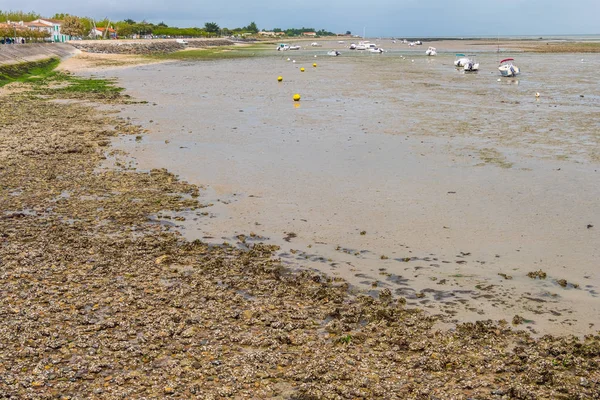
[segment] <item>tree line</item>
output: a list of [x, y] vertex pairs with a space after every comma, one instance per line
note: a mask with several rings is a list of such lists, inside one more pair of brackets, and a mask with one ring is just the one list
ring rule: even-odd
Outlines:
[[[235, 28], [223, 28], [214, 22], [206, 22], [203, 27], [191, 27], [187, 28], [171, 27], [163, 22], [156, 24], [145, 21], [136, 21], [132, 19], [126, 19], [118, 21], [112, 21], [107, 18], [100, 20], [95, 20], [91, 18], [74, 16], [67, 13], [57, 13], [50, 18], [62, 20], [61, 33], [76, 37], [85, 37], [93, 35], [93, 28], [111, 28], [118, 37], [136, 37], [152, 35], [159, 37], [203, 37], [226, 36], [250, 34], [255, 34], [259, 32], [257, 24], [253, 21], [246, 26]], [[28, 22], [42, 17], [34, 12], [12, 11], [0, 11], [0, 23], [9, 20], [13, 22], [23, 21]], [[272, 30], [276, 32], [284, 32], [288, 36], [299, 36], [304, 32], [316, 32], [320, 37], [334, 34], [323, 29], [304, 28], [292, 28], [284, 30], [277, 28]], [[23, 37], [31, 37], [42, 34], [41, 32], [32, 31]], [[12, 36], [14, 33], [6, 36]]]

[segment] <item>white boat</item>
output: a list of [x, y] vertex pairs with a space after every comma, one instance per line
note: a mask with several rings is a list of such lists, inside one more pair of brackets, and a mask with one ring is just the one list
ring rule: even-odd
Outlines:
[[437, 54], [436, 48], [434, 47], [429, 47], [426, 52], [426, 55], [429, 56], [436, 56]]
[[287, 44], [282, 43], [278, 45], [277, 48], [278, 51], [286, 51], [290, 49], [290, 46]]
[[355, 50], [366, 50], [368, 47], [370, 43], [369, 41], [361, 41], [355, 46]]
[[367, 51], [371, 53], [375, 53], [380, 54], [384, 52], [385, 51], [381, 48], [375, 47], [369, 47]]
[[331, 56], [338, 56], [342, 54], [336, 50], [332, 50], [326, 53], [328, 54], [326, 55]]
[[349, 48], [351, 50], [356, 50], [357, 46], [355, 43], [352, 43]]
[[454, 61], [454, 65], [459, 68], [464, 67], [464, 66], [469, 60], [469, 58], [463, 54], [459, 53], [460, 54], [456, 54], [456, 60]]
[[513, 58], [509, 58], [501, 61], [500, 62], [499, 70], [502, 76], [507, 77], [513, 77], [520, 74], [520, 69], [516, 66], [513, 63], [514, 59]]
[[301, 48], [301, 46], [296, 45], [294, 46], [289, 46], [289, 50], [300, 50]]
[[360, 41], [358, 45], [356, 45], [355, 50], [365, 50], [376, 49], [379, 47], [374, 43], [369, 42], [371, 41]]
[[316, 42], [314, 42], [310, 44], [312, 45], [310, 46], [315, 47], [322, 47], [322, 45]]
[[468, 55], [469, 59], [465, 64], [463, 68], [464, 72], [475, 72], [479, 70], [479, 64], [476, 60], [474, 55]]

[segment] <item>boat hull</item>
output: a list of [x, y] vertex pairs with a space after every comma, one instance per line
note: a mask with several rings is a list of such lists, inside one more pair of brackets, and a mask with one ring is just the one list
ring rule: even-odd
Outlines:
[[479, 63], [467, 63], [463, 68], [465, 72], [477, 72], [479, 69]]
[[511, 65], [506, 65], [499, 67], [500, 74], [504, 77], [512, 77], [516, 76], [520, 74], [520, 70], [518, 67]]

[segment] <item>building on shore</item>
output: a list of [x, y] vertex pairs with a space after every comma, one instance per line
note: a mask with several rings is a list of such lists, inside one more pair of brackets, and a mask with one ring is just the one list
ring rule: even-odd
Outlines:
[[281, 32], [265, 31], [261, 31], [257, 33], [261, 36], [275, 37], [280, 36], [284, 36], [285, 34], [285, 32]]
[[67, 41], [71, 39], [70, 35], [61, 34], [61, 27], [64, 21], [55, 19], [37, 19], [29, 23], [20, 23], [22, 24], [30, 29], [39, 30], [46, 30], [50, 34], [49, 41], [62, 43]]
[[108, 28], [108, 33], [106, 32], [106, 28], [102, 27], [98, 27], [94, 29], [92, 29], [90, 36], [95, 37], [105, 37], [105, 35], [110, 39], [115, 39], [117, 38], [117, 34], [116, 30], [112, 28]]

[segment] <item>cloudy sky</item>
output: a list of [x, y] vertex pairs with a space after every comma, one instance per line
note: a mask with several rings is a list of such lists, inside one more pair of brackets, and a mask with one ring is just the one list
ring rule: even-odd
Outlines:
[[351, 31], [356, 34], [361, 34], [366, 26], [367, 36], [436, 36], [509, 35], [592, 34], [600, 34], [600, 0], [407, 0], [374, 0], [368, 1], [342, 0], [257, 0], [196, 1], [192, 0], [165, 1], [161, 0], [104, 0], [93, 2], [77, 0], [63, 0], [59, 2], [50, 2], [46, 0], [31, 0], [26, 2], [28, 11], [33, 10], [47, 16], [61, 12], [100, 19], [106, 17], [117, 20], [129, 18], [157, 23], [163, 21], [172, 26], [203, 26], [205, 22], [216, 22], [222, 27], [232, 28], [246, 25], [255, 20], [260, 29], [295, 27], [309, 27], [337, 32]]

